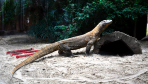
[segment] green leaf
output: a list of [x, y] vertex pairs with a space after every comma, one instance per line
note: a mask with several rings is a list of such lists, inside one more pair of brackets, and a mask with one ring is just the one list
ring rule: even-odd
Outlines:
[[87, 14], [86, 16], [88, 19], [89, 15], [89, 14]]

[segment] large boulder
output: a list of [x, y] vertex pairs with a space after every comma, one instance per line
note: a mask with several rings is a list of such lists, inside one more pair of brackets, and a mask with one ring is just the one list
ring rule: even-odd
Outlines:
[[97, 54], [101, 51], [105, 51], [117, 54], [121, 56], [128, 55], [138, 54], [142, 54], [142, 51], [140, 43], [137, 39], [126, 34], [118, 31], [115, 31], [115, 32], [108, 34], [104, 35], [96, 42], [95, 42], [94, 46], [93, 53]]

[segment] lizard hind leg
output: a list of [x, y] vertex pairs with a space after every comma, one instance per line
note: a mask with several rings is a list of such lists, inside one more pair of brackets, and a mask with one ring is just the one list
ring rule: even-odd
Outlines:
[[61, 50], [58, 50], [59, 55], [63, 55], [65, 53]]
[[74, 57], [73, 56], [73, 55], [70, 49], [70, 47], [68, 47], [68, 46], [64, 44], [60, 44], [59, 46], [60, 50], [57, 52], [60, 54], [64, 54], [64, 53], [68, 56]]

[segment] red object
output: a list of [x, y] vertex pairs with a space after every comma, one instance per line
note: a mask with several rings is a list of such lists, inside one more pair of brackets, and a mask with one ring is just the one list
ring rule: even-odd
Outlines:
[[12, 53], [10, 56], [21, 54], [23, 53]]
[[37, 52], [39, 50], [34, 50], [30, 51], [26, 51], [24, 52], [12, 53], [11, 56], [20, 54], [24, 53], [28, 53]]
[[28, 49], [26, 49], [18, 50], [8, 51], [7, 54], [14, 53], [16, 53], [21, 52], [35, 50], [32, 48]]
[[16, 56], [17, 59], [21, 57], [26, 57], [34, 54], [27, 54], [25, 55], [20, 55]]

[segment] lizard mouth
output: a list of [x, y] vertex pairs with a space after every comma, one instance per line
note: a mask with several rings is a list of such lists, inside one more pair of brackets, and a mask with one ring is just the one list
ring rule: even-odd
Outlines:
[[108, 23], [106, 24], [110, 23], [111, 25], [112, 21], [113, 20], [103, 20], [103, 22]]

